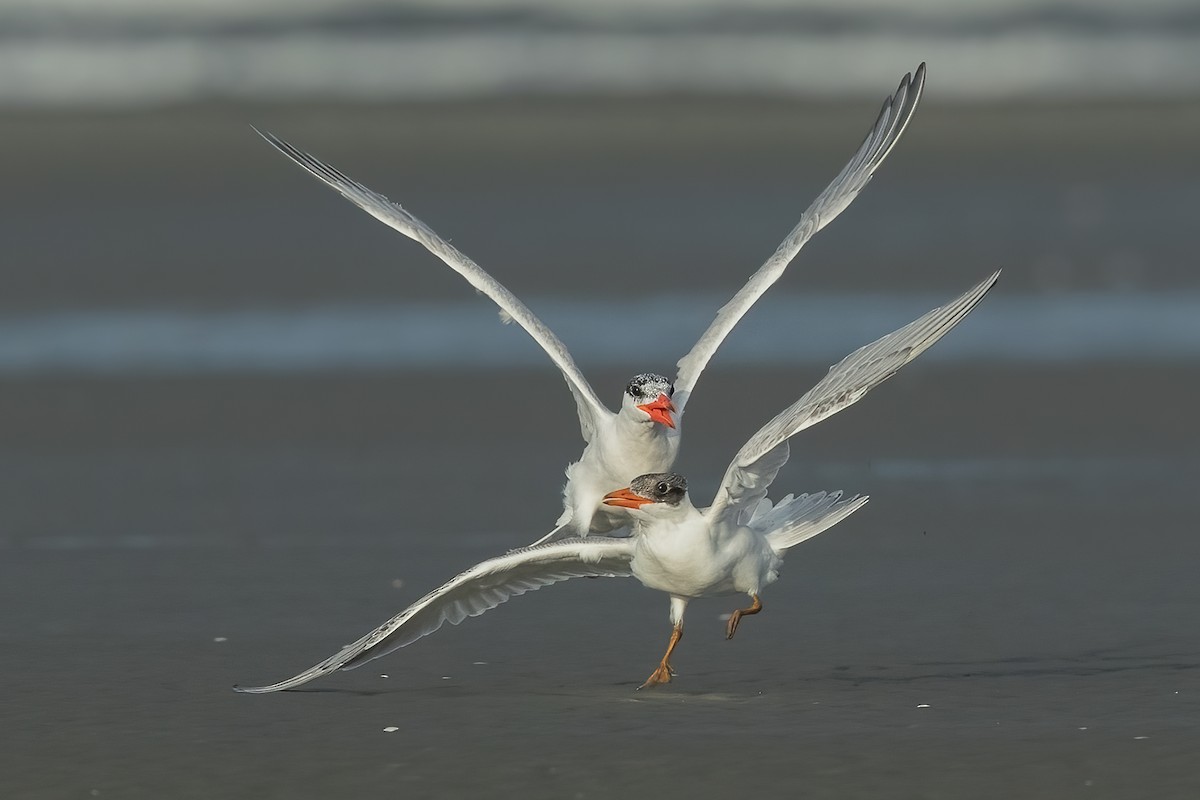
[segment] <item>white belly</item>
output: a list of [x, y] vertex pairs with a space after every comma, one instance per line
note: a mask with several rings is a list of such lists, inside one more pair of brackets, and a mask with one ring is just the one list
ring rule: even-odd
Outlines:
[[582, 534], [608, 532], [631, 524], [627, 510], [601, 505], [603, 496], [612, 491], [627, 487], [634, 478], [644, 474], [670, 471], [678, 450], [678, 436], [652, 435], [630, 441], [610, 433], [600, 435], [584, 452], [580, 460], [566, 469], [568, 482], [564, 490], [564, 513], [558, 524], [572, 520], [576, 531]]
[[756, 593], [777, 578], [780, 561], [761, 536], [746, 528], [740, 528], [715, 540], [701, 521], [695, 524], [665, 529], [652, 529], [639, 536], [631, 566], [633, 574], [646, 586], [678, 596], [692, 598], [739, 593]]

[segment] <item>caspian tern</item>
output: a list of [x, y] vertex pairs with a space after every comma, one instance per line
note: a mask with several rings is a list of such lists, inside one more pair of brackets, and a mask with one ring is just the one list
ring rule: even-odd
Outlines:
[[762, 611], [759, 591], [778, 579], [786, 550], [821, 533], [865, 504], [868, 498], [861, 495], [842, 502], [840, 492], [795, 496], [789, 495], [773, 506], [766, 497], [767, 489], [788, 456], [786, 438], [740, 467], [746, 447], [730, 467], [711, 507], [697, 510], [688, 497], [686, 478], [676, 473], [638, 476], [629, 487], [606, 494], [604, 504], [630, 509], [633, 516], [633, 534], [630, 538], [630, 571], [644, 586], [669, 593], [672, 631], [666, 652], [655, 671], [639, 688], [670, 682], [674, 674], [669, 661], [682, 636], [684, 611], [691, 599], [745, 593], [754, 600], [751, 606], [733, 611], [726, 626], [726, 637], [732, 639], [742, 617]]
[[269, 693], [293, 688], [340, 669], [350, 669], [408, 645], [442, 627], [483, 613], [520, 594], [575, 577], [635, 577], [645, 585], [670, 594], [671, 639], [661, 663], [643, 686], [667, 682], [671, 676], [669, 658], [682, 635], [683, 613], [691, 598], [745, 592], [755, 600], [750, 607], [733, 612], [726, 633], [732, 638], [741, 617], [761, 611], [758, 593], [776, 578], [785, 551], [834, 525], [867, 502], [865, 495], [843, 500], [841, 492], [789, 495], [773, 505], [765, 498], [769, 487], [789, 457], [789, 438], [853, 403], [941, 338], [974, 308], [999, 277], [997, 272], [962, 296], [848, 356], [832, 368], [817, 385], [755, 433], [735, 456], [710, 507], [698, 511], [686, 497], [687, 482], [676, 473], [637, 476], [626, 488], [607, 493], [602, 502], [631, 514], [633, 530], [631, 537], [575, 537], [515, 550], [466, 570], [357, 641], [304, 672], [274, 685], [235, 689], [248, 693]]
[[576, 401], [585, 450], [579, 460], [567, 467], [563, 494], [564, 510], [554, 529], [537, 543], [572, 535], [579, 536], [615, 530], [628, 524], [628, 514], [599, 503], [605, 492], [626, 484], [636, 475], [669, 470], [678, 455], [681, 417], [699, 377], [727, 334], [779, 277], [804, 244], [845, 209], [855, 199], [898, 142], [920, 100], [925, 82], [925, 64], [921, 64], [913, 75], [905, 75], [894, 95], [886, 99], [872, 128], [849, 162], [811, 205], [774, 253], [720, 311], [689, 353], [679, 361], [675, 383], [660, 375], [648, 373], [635, 377], [626, 387], [620, 411], [614, 414], [600, 400], [561, 341], [520, 300], [473, 261], [405, 209], [325, 163], [267, 132], [254, 130], [287, 157], [378, 220], [424, 246], [500, 307], [502, 320], [517, 322], [544, 350], [561, 371]]

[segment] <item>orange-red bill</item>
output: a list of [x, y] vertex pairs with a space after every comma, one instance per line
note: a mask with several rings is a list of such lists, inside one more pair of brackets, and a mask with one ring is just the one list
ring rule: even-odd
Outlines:
[[655, 502], [652, 500], [641, 496], [635, 493], [629, 488], [625, 488], [608, 493], [604, 496], [603, 501], [606, 505], [630, 508], [636, 509], [645, 504]]
[[647, 413], [653, 421], [667, 426], [673, 429], [676, 427], [672, 413], [676, 410], [674, 405], [670, 398], [665, 394], [660, 394], [657, 399], [650, 403], [639, 405], [637, 407]]

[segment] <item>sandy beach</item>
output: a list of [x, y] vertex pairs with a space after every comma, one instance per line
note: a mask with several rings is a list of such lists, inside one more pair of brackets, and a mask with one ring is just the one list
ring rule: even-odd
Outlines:
[[[626, 580], [580, 581], [527, 596], [385, 659], [284, 695], [248, 698], [228, 691], [231, 684], [274, 680], [315, 662], [470, 563], [531, 539], [553, 515], [558, 466], [569, 456], [550, 431], [572, 423], [558, 413], [543, 427], [520, 423], [520, 404], [494, 404], [489, 419], [420, 432], [397, 429], [411, 376], [317, 376], [304, 380], [119, 381], [5, 386], [3, 591], [8, 737], [3, 774], [10, 796], [312, 796], [350, 791], [597, 796], [650, 789], [668, 798], [800, 786], [818, 796], [867, 796], [900, 788], [909, 796], [1127, 796], [1153, 786], [1158, 796], [1185, 796], [1195, 789], [1196, 681], [1200, 644], [1195, 628], [1194, 455], [1173, 435], [1193, 401], [1180, 396], [1132, 437], [1116, 430], [1105, 443], [1090, 436], [1136, 399], [1119, 388], [1135, 382], [1166, 398], [1171, 372], [1116, 366], [1093, 373], [1046, 376], [1024, 371], [913, 370], [805, 439], [780, 484], [797, 488], [841, 487], [874, 495], [864, 512], [794, 554], [760, 615], [731, 643], [721, 637], [721, 600], [697, 603], [670, 688], [635, 694], [667, 635], [665, 599]], [[684, 467], [709, 486], [740, 430], [704, 435], [737, 384], [752, 383], [783, 399], [789, 383], [763, 373], [714, 373], [707, 404], [698, 399]], [[526, 389], [553, 394], [557, 379], [542, 373], [487, 381], [481, 396], [495, 398]], [[1111, 391], [1067, 425], [1054, 424], [1088, 385]], [[470, 457], [477, 442], [512, 454], [499, 475]], [[1019, 386], [1039, 384], [1049, 408], [1021, 406]], [[446, 420], [470, 420], [470, 400], [444, 407]], [[89, 398], [90, 423], [66, 397]], [[993, 420], [1011, 406], [1007, 437]]]

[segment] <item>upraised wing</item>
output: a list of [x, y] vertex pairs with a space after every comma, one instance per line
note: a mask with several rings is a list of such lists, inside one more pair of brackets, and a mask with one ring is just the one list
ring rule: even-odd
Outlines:
[[418, 242], [467, 280], [476, 290], [486, 295], [506, 314], [529, 333], [561, 371], [576, 400], [583, 438], [590, 443], [600, 420], [611, 412], [603, 405], [561, 341], [526, 305], [473, 261], [410, 213], [384, 196], [351, 179], [340, 171], [271, 134], [254, 128], [256, 132], [283, 154], [351, 202], [393, 229]]
[[827, 375], [796, 402], [767, 423], [743, 446], [729, 466], [712, 505], [706, 513], [710, 515], [737, 515], [745, 510], [755, 508], [788, 458], [789, 453], [787, 440], [793, 435], [850, 406], [931, 346], [954, 327], [977, 305], [997, 281], [1001, 272], [997, 271], [954, 301], [931, 311], [905, 326], [856, 351], [829, 369]]
[[478, 616], [515, 596], [575, 577], [627, 577], [631, 575], [629, 564], [634, 551], [631, 540], [592, 537], [563, 540], [549, 544], [515, 550], [472, 567], [418, 601], [365, 636], [320, 663], [289, 679], [263, 687], [233, 687], [243, 693], [269, 693], [293, 688], [339, 669], [350, 669], [406, 646], [436, 631], [447, 623], [454, 625], [469, 617]]
[[761, 296], [778, 280], [794, 257], [813, 236], [851, 204], [882, 164], [903, 134], [922, 96], [926, 70], [923, 62], [912, 76], [906, 73], [895, 93], [885, 101], [874, 125], [850, 161], [803, 214], [799, 222], [768, 260], [754, 273], [743, 287], [718, 313], [716, 317], [688, 354], [679, 360], [673, 400], [678, 414], [682, 413], [693, 389], [705, 367], [728, 334]]

